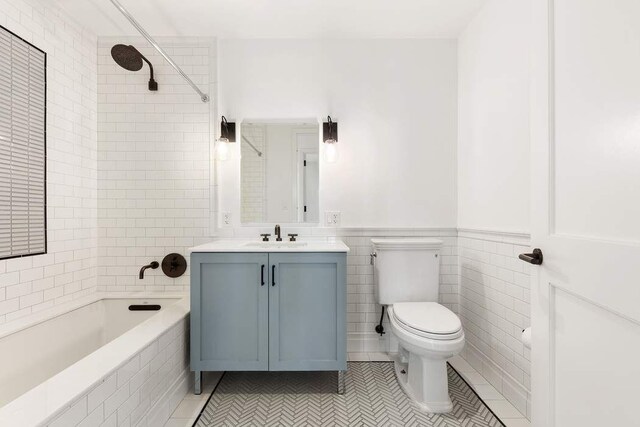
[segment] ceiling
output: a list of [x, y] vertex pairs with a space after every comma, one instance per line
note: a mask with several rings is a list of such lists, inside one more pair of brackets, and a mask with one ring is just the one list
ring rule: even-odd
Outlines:
[[[118, 0], [152, 36], [192, 36], [230, 38], [455, 38], [479, 9], [487, 0], [273, 0]], [[55, 0], [69, 14], [84, 26], [93, 30], [100, 36], [137, 35], [136, 31], [108, 0]]]

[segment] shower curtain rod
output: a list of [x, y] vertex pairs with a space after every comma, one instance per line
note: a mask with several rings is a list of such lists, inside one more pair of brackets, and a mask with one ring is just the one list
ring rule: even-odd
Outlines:
[[166, 60], [190, 85], [201, 97], [202, 102], [209, 102], [209, 96], [200, 90], [199, 88], [188, 76], [169, 56], [132, 16], [117, 0], [111, 0], [112, 4], [121, 12], [140, 33]]

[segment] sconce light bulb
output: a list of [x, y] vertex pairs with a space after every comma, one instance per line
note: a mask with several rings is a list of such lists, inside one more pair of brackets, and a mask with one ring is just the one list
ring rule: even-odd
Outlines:
[[219, 160], [224, 161], [228, 159], [229, 149], [228, 145], [229, 141], [227, 138], [219, 138], [216, 145], [216, 159]]
[[337, 141], [333, 139], [327, 139], [324, 144], [324, 155], [326, 162], [330, 163], [334, 163], [337, 161], [338, 157]]

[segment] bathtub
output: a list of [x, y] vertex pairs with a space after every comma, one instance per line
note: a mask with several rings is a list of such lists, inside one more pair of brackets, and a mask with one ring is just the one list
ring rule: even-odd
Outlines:
[[[162, 422], [172, 404], [177, 404], [188, 388], [188, 324], [189, 304], [187, 296], [178, 295], [171, 297], [112, 297], [97, 296], [49, 315], [43, 315], [27, 323], [3, 326], [0, 330], [0, 426], [69, 426], [78, 424], [97, 425], [105, 421], [112, 425], [151, 425]], [[155, 417], [153, 423], [148, 422], [151, 415]]]

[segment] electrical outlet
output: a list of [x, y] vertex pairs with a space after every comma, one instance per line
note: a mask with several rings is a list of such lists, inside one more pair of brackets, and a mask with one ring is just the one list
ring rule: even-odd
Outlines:
[[231, 225], [231, 213], [229, 212], [223, 212], [223, 223], [226, 227], [227, 226]]
[[326, 220], [326, 224], [329, 226], [334, 227], [338, 227], [340, 224], [341, 217], [341, 213], [340, 212], [332, 211], [327, 211], [326, 213], [325, 211]]

